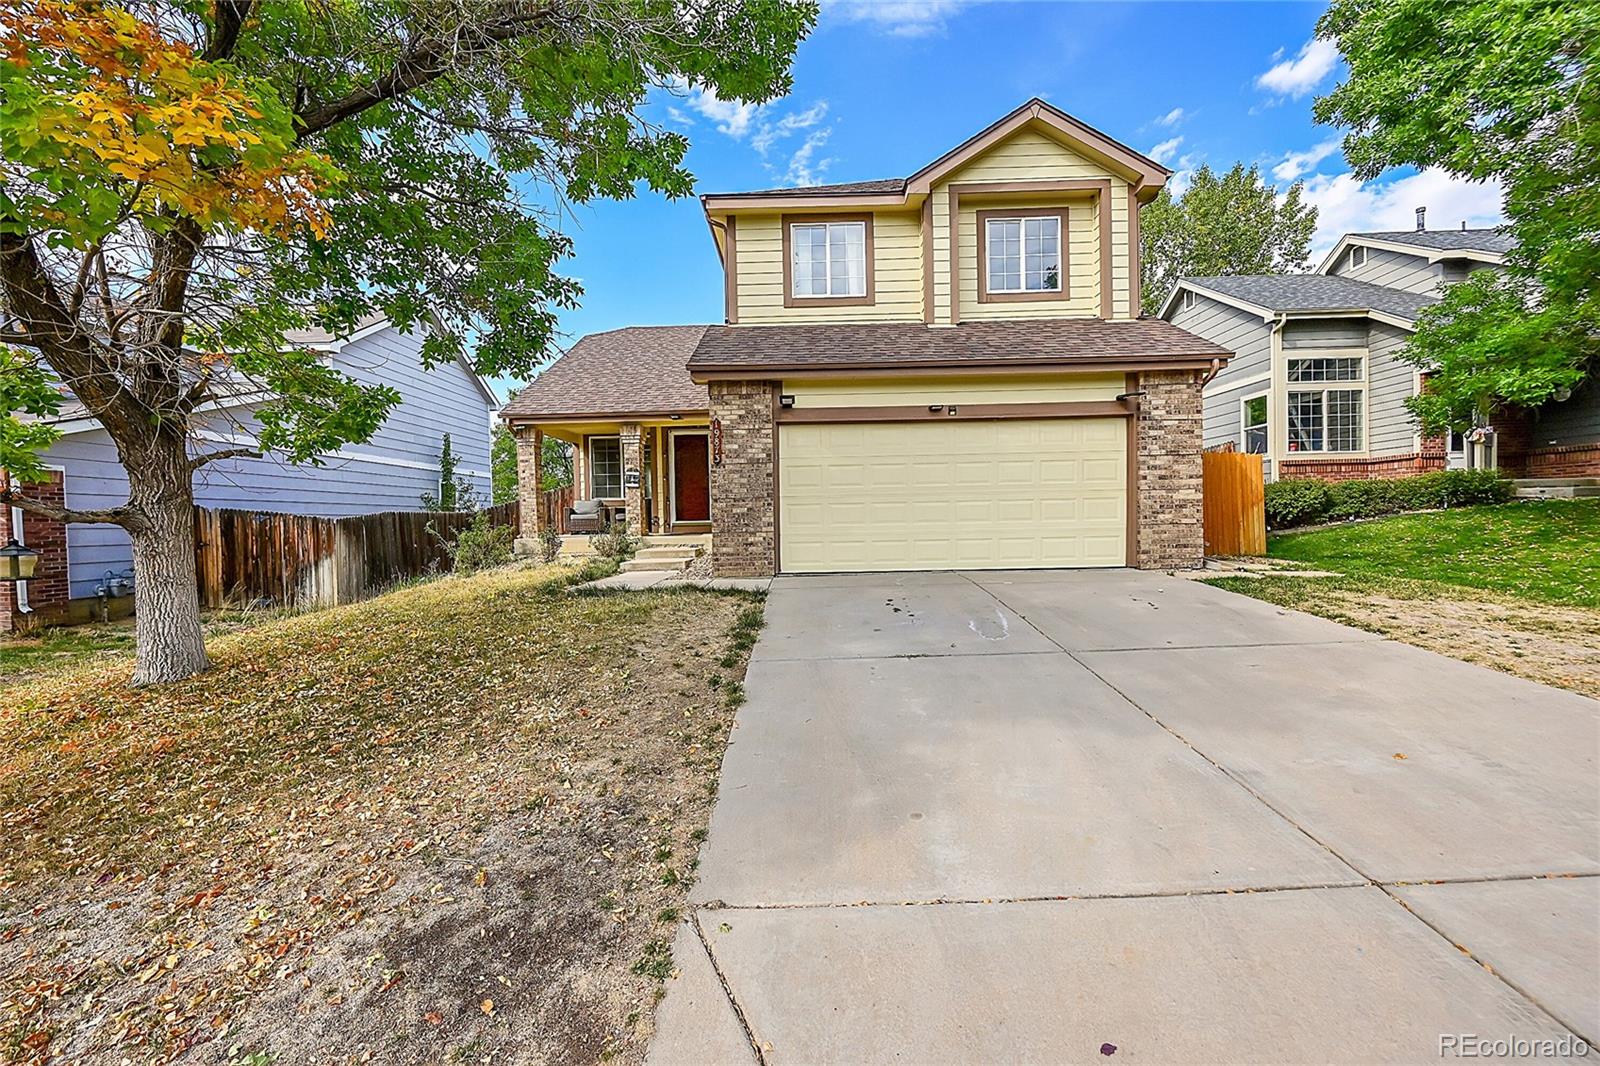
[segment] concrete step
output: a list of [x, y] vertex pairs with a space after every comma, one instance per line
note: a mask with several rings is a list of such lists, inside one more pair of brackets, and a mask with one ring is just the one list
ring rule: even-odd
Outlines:
[[620, 564], [620, 571], [628, 573], [643, 571], [685, 571], [693, 557], [683, 558], [640, 558], [636, 557]]
[[694, 546], [702, 548], [709, 548], [711, 541], [712, 534], [649, 534], [642, 537], [642, 544], [647, 547], [666, 546]]
[[1521, 499], [1555, 499], [1600, 498], [1600, 485], [1529, 486], [1518, 485], [1515, 490], [1515, 497]]
[[682, 560], [687, 561], [691, 560], [700, 554], [700, 549], [696, 546], [646, 546], [639, 549], [635, 555], [636, 559]]
[[1517, 488], [1532, 487], [1600, 487], [1600, 477], [1554, 477], [1550, 478], [1519, 478], [1512, 481]]

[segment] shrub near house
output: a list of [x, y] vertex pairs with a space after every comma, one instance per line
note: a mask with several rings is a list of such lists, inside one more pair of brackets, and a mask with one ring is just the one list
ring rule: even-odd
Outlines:
[[1329, 482], [1317, 479], [1290, 479], [1266, 485], [1265, 504], [1268, 524], [1271, 529], [1285, 529], [1319, 522], [1378, 517], [1397, 513], [1506, 502], [1512, 498], [1512, 483], [1493, 470], [1444, 470], [1403, 478]]

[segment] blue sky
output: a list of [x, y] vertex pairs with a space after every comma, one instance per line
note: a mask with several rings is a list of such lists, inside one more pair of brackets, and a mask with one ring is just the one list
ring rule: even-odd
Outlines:
[[[1326, 250], [1347, 230], [1410, 228], [1415, 206], [1428, 205], [1431, 228], [1499, 222], [1499, 193], [1435, 173], [1395, 172], [1368, 184], [1354, 181], [1338, 149], [1339, 132], [1313, 123], [1312, 98], [1337, 82], [1342, 69], [1332, 48], [1311, 39], [1322, 3], [1011, 3], [962, 0], [827, 0], [819, 26], [798, 50], [792, 94], [757, 109], [690, 90], [658, 99], [650, 117], [690, 136], [689, 164], [701, 193], [906, 176], [1034, 95], [1177, 169], [1176, 183], [1201, 162], [1223, 170], [1236, 161], [1257, 162], [1280, 187], [1301, 176], [1322, 213], [1313, 254]], [[595, 202], [559, 219], [577, 245], [563, 272], [583, 280], [583, 307], [562, 315], [563, 346], [585, 334], [627, 325], [717, 322], [722, 314], [720, 266], [698, 203], [646, 195], [630, 202]]]

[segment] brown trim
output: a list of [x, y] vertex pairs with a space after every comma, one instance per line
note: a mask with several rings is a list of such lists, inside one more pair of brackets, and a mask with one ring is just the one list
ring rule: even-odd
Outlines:
[[730, 216], [725, 223], [725, 283], [724, 287], [725, 317], [725, 324], [736, 324], [738, 319], [737, 257], [736, 252], [736, 219]]
[[1132, 413], [1129, 405], [1120, 400], [1098, 401], [929, 405], [906, 405], [859, 407], [828, 407], [779, 409], [776, 417], [780, 423], [867, 423], [957, 421], [991, 421], [998, 420], [1127, 417]]
[[933, 221], [933, 208], [932, 197], [927, 197], [923, 203], [921, 213], [921, 228], [923, 283], [923, 320], [925, 324], [932, 324], [934, 320], [935, 308]]
[[[979, 303], [1060, 301], [1070, 300], [1069, 257], [1070, 207], [1020, 207], [1013, 209], [1000, 208], [975, 211], [975, 239], [977, 247], [977, 283]], [[1031, 218], [1054, 217], [1058, 219], [1059, 278], [1060, 286], [1059, 290], [993, 293], [988, 290], [987, 238], [986, 227], [988, 221], [997, 218]]]
[[1099, 371], [1209, 369], [1216, 356], [1209, 354], [1192, 354], [1160, 359], [1140, 358], [1135, 356], [1071, 360], [1022, 360], [1011, 358], [917, 361], [789, 364], [767, 363], [744, 366], [710, 366], [690, 369], [693, 381], [732, 380], [769, 380], [775, 376], [873, 376], [914, 371], [919, 374], [958, 374], [976, 371], [1027, 374]]
[[713, 211], [725, 214], [735, 211], [746, 213], [769, 213], [774, 210], [795, 211], [824, 210], [828, 209], [880, 207], [892, 209], [905, 207], [914, 197], [901, 192], [860, 194], [828, 193], [819, 195], [742, 193], [704, 194], [701, 198], [703, 209], [708, 213]]
[[774, 575], [781, 573], [781, 545], [780, 446], [781, 436], [779, 423], [781, 414], [780, 397], [783, 385], [779, 382], [775, 382], [770, 385], [770, 398], [773, 415], [772, 422], [772, 524], [773, 552], [772, 567]]
[[1141, 274], [1142, 254], [1140, 226], [1140, 206], [1136, 190], [1130, 186], [1128, 207], [1129, 217], [1129, 239], [1130, 305], [1129, 309], [1130, 317], [1137, 319], [1142, 315], [1142, 278]]
[[[860, 306], [875, 305], [874, 220], [872, 213], [826, 214], [808, 215], [786, 214], [780, 216], [784, 307], [789, 308]], [[864, 223], [865, 295], [860, 297], [798, 297], [794, 295], [792, 272], [791, 227], [796, 224], [813, 224], [830, 222]]]
[[[1138, 567], [1139, 502], [1139, 454], [1138, 447], [1139, 431], [1140, 397], [1130, 395], [1129, 400], [1133, 412], [1126, 425], [1127, 439], [1126, 473], [1127, 480], [1125, 494], [1126, 516], [1126, 566]], [[1130, 394], [1139, 391], [1139, 374], [1129, 372], [1125, 378], [1125, 391]]]
[[675, 416], [698, 418], [709, 418], [709, 408], [657, 411], [633, 411], [536, 413], [502, 412], [499, 417], [508, 424], [583, 423], [606, 421], [639, 421], [659, 419], [671, 419]]
[[[1007, 200], [1050, 194], [1090, 193], [1094, 195], [1099, 218], [1100, 302], [1100, 319], [1111, 319], [1114, 313], [1112, 291], [1112, 230], [1110, 213], [1111, 179], [1063, 179], [1051, 180], [983, 183], [953, 183], [948, 186], [950, 205], [950, 233], [949, 266], [951, 293], [950, 325], [960, 325], [960, 295], [961, 257], [959, 243], [960, 203], [961, 197]], [[982, 253], [974, 258], [982, 275]], [[1067, 255], [1063, 241], [1063, 259]]]

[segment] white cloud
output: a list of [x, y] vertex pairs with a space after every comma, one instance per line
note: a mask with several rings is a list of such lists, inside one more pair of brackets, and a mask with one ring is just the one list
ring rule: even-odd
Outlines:
[[759, 110], [759, 106], [751, 103], [720, 100], [713, 88], [697, 86], [689, 89], [686, 104], [692, 110], [713, 123], [717, 130], [735, 139], [742, 139], [748, 132]]
[[1348, 232], [1414, 229], [1416, 207], [1426, 206], [1429, 229], [1457, 228], [1464, 219], [1473, 228], [1499, 225], [1504, 221], [1502, 191], [1497, 183], [1478, 183], [1456, 178], [1435, 167], [1403, 178], [1360, 182], [1350, 173], [1311, 176], [1307, 181], [1305, 199], [1318, 207], [1318, 224], [1313, 239], [1313, 260], [1322, 257]]
[[1186, 113], [1184, 107], [1176, 107], [1164, 115], [1154, 120], [1154, 124], [1165, 127], [1172, 127], [1182, 121]]
[[806, 110], [781, 117], [775, 122], [761, 121], [750, 143], [760, 154], [765, 155], [773, 144], [795, 132], [817, 126], [826, 118], [829, 108], [827, 100], [820, 100]]
[[1167, 186], [1174, 199], [1181, 198], [1191, 185], [1194, 171], [1203, 160], [1203, 154], [1195, 152], [1190, 152], [1182, 155], [1177, 161], [1176, 168]]
[[1255, 84], [1259, 87], [1282, 96], [1302, 97], [1317, 87], [1333, 69], [1339, 59], [1337, 48], [1331, 41], [1314, 38], [1305, 44], [1294, 58], [1280, 61], [1258, 77]]
[[1279, 163], [1273, 167], [1272, 174], [1279, 181], [1290, 182], [1314, 170], [1321, 162], [1339, 149], [1341, 145], [1341, 138], [1335, 137], [1324, 141], [1305, 151], [1287, 153]]
[[822, 0], [822, 17], [836, 16], [844, 21], [869, 24], [892, 36], [917, 37], [939, 34], [945, 29], [946, 20], [971, 4], [974, 0]]
[[1174, 157], [1184, 140], [1183, 136], [1176, 136], [1152, 147], [1147, 154], [1152, 159], [1164, 165]]
[[820, 184], [825, 172], [834, 161], [831, 157], [817, 159], [816, 154], [826, 143], [831, 133], [831, 127], [814, 130], [791, 157], [782, 181], [788, 186], [804, 186]]

